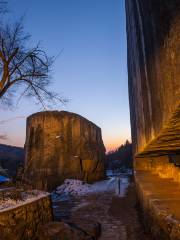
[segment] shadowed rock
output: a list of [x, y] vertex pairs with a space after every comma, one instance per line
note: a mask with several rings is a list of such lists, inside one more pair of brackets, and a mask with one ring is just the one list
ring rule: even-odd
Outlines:
[[105, 148], [102, 140], [101, 129], [91, 122], [77, 114], [61, 111], [62, 112], [54, 111], [47, 111], [34, 114], [27, 118], [26, 145], [25, 175], [25, 179], [32, 183], [35, 187], [40, 189], [51, 190], [63, 182], [64, 179], [69, 178], [73, 178], [92, 182], [104, 178], [104, 166]]
[[69, 224], [62, 222], [50, 222], [39, 228], [38, 237], [37, 239], [40, 240], [81, 240], [95, 240], [98, 238], [95, 238], [87, 233], [82, 229], [75, 225], [74, 226], [70, 226]]

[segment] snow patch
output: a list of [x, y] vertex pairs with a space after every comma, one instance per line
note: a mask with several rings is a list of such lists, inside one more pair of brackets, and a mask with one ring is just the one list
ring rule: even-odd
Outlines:
[[71, 179], [67, 179], [63, 182], [65, 183], [58, 187], [57, 186], [56, 193], [59, 194], [67, 193], [69, 194], [79, 196], [85, 195], [91, 191], [91, 185], [79, 180]]
[[96, 182], [93, 184], [89, 184], [84, 182], [80, 180], [70, 179], [66, 179], [62, 185], [56, 188], [55, 193], [56, 194], [64, 196], [65, 193], [65, 196], [69, 194], [73, 196], [81, 196], [90, 194], [95, 193], [106, 192], [110, 192], [115, 193], [120, 196], [124, 196], [126, 193], [129, 183], [128, 178], [122, 178], [112, 177], [111, 179]]
[[21, 195], [21, 199], [15, 200], [11, 198], [8, 198], [0, 199], [0, 212], [4, 211], [5, 210], [9, 210], [13, 208], [15, 208], [22, 205], [32, 202], [41, 198], [49, 195], [49, 193], [37, 190], [30, 190], [32, 191], [22, 192]]

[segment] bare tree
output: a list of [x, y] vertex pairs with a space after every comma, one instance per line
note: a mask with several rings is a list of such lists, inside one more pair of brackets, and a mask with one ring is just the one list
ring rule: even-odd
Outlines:
[[61, 97], [57, 94], [47, 89], [50, 83], [50, 76], [53, 58], [47, 56], [46, 52], [42, 50], [39, 44], [33, 48], [26, 47], [28, 42], [29, 44], [30, 35], [25, 34], [23, 28], [22, 23], [18, 22], [17, 24], [12, 25], [0, 26], [0, 71], [1, 75], [0, 84], [0, 100], [4, 103], [12, 104], [12, 97], [14, 96], [19, 97], [18, 101], [24, 96], [30, 97], [34, 97], [42, 104], [43, 108], [47, 107], [50, 102], [54, 104], [58, 101], [62, 103], [67, 101]]

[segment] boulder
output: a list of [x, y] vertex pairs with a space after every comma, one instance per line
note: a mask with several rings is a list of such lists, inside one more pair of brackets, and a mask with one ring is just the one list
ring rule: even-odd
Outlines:
[[102, 138], [101, 129], [91, 122], [79, 115], [73, 113], [62, 111], [61, 112], [55, 111], [44, 111], [46, 112], [41, 112], [31, 115], [27, 120], [26, 140], [25, 147], [26, 151], [24, 179], [34, 186], [33, 187], [44, 190], [52, 190], [62, 183], [64, 179], [71, 178], [91, 182], [104, 178], [104, 165], [105, 149]]

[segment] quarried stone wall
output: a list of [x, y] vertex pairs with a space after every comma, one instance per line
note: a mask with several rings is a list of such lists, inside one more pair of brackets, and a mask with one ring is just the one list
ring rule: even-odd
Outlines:
[[180, 202], [180, 184], [175, 182], [174, 182], [172, 178], [163, 178], [149, 171], [142, 171], [138, 170], [135, 175], [136, 187], [139, 199], [141, 209], [143, 214], [142, 215], [144, 225], [147, 230], [151, 232], [154, 238], [152, 239], [163, 240], [180, 240], [180, 208], [179, 210]]
[[128, 55], [129, 94], [132, 132], [132, 138], [135, 154], [145, 154], [159, 153], [164, 154], [180, 151], [180, 63], [180, 0], [126, 0], [127, 23]]
[[136, 158], [135, 165], [136, 172], [137, 171], [146, 171], [151, 173], [152, 174], [158, 175], [158, 177], [166, 179], [171, 179], [175, 182], [179, 183], [180, 185], [180, 168], [173, 163], [171, 156], [162, 156], [154, 157], [148, 156], [150, 157], [142, 158]]
[[48, 193], [46, 196], [40, 197], [35, 200], [30, 201], [32, 202], [25, 203], [16, 207], [8, 208], [0, 211], [0, 239], [3, 240], [34, 240], [36, 236], [38, 228], [42, 225], [48, 223], [48, 222], [53, 220], [53, 216], [52, 213], [50, 196]]
[[35, 188], [46, 190], [51, 190], [55, 188], [67, 178], [73, 178], [92, 182], [104, 178], [104, 166], [105, 148], [102, 140], [101, 129], [91, 122], [79, 115], [73, 113], [62, 111], [61, 112], [55, 111], [46, 111], [31, 115], [27, 120], [26, 144], [25, 145], [26, 150], [25, 171], [25, 179], [29, 181]]
[[180, 165], [180, 0], [126, 0], [127, 31], [129, 92], [132, 138], [134, 153], [135, 178], [140, 204], [143, 211], [144, 222], [156, 239], [167, 240], [176, 240], [180, 239], [180, 171], [179, 167]]

